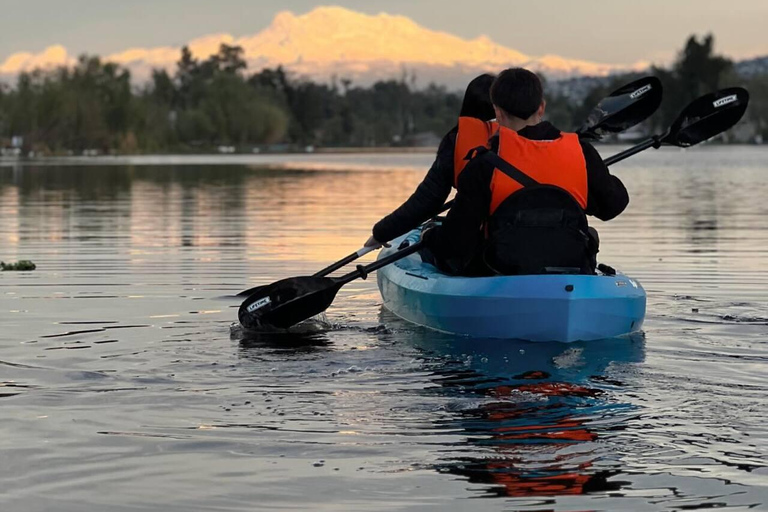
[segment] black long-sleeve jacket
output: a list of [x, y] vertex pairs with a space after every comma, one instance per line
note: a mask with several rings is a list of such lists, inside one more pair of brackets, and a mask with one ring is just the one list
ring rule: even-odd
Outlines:
[[[495, 166], [483, 159], [477, 159], [470, 162], [459, 176], [457, 199], [442, 225], [428, 231], [425, 235], [425, 244], [433, 253], [444, 269], [453, 273], [461, 273], [473, 258], [482, 240], [481, 227], [489, 216], [491, 196], [490, 183]], [[611, 175], [597, 152], [591, 144], [581, 141], [587, 169], [588, 191], [586, 214], [594, 216], [602, 220], [609, 220], [620, 214], [629, 203], [628, 193], [622, 182], [616, 177]], [[552, 140], [560, 137], [560, 131], [548, 122], [543, 122], [536, 125], [527, 127], [517, 132], [522, 136], [532, 140]], [[491, 139], [491, 150], [498, 152], [498, 136]]]
[[373, 231], [374, 238], [381, 242], [387, 242], [413, 229], [428, 220], [436, 216], [441, 210], [452, 189], [454, 180], [454, 150], [458, 128], [454, 127], [443, 138], [439, 146], [435, 160], [424, 179], [407, 201], [390, 214], [383, 218], [374, 226]]

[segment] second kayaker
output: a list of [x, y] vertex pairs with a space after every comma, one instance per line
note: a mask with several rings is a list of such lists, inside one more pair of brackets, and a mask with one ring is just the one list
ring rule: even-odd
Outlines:
[[423, 256], [443, 271], [454, 275], [535, 274], [554, 272], [593, 273], [598, 244], [596, 231], [587, 226], [586, 214], [605, 221], [614, 218], [625, 209], [629, 201], [628, 193], [620, 180], [611, 174], [594, 147], [578, 138], [576, 134], [562, 132], [542, 119], [546, 109], [541, 82], [535, 74], [522, 68], [512, 68], [501, 72], [492, 84], [490, 93], [499, 129], [489, 142], [490, 151], [481, 147], [459, 177], [455, 204], [442, 224], [425, 232], [424, 239], [427, 250]]
[[490, 98], [490, 89], [495, 77], [489, 74], [481, 74], [468, 84], [463, 100], [458, 124], [444, 136], [439, 146], [435, 160], [424, 179], [405, 203], [374, 225], [371, 236], [364, 245], [377, 247], [415, 228], [424, 222], [439, 214], [466, 163], [464, 159], [470, 149], [487, 144], [489, 139], [497, 129], [497, 124], [489, 122], [496, 116]]

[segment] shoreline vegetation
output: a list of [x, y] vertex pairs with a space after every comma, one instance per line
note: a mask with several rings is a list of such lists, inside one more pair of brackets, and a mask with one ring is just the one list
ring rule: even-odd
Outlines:
[[[75, 66], [21, 73], [14, 86], [0, 86], [0, 157], [21, 158], [120, 155], [151, 155], [409, 152], [433, 151], [443, 134], [455, 125], [463, 94], [434, 84], [417, 90], [413, 74], [363, 87], [341, 77], [325, 84], [294, 76], [279, 67], [248, 74], [241, 47], [221, 45], [219, 52], [205, 60], [195, 59], [187, 47], [183, 48], [174, 74], [155, 69], [149, 83], [133, 84], [128, 70], [94, 56], [82, 55]], [[573, 129], [599, 99], [616, 86], [648, 73], [660, 77], [665, 89], [665, 100], [656, 115], [632, 132], [607, 142], [630, 142], [669, 125], [681, 106], [706, 92], [733, 85], [745, 86], [751, 93], [751, 104], [744, 121], [717, 142], [759, 143], [768, 140], [768, 73], [742, 77], [737, 74], [732, 61], [714, 53], [714, 36], [690, 37], [670, 68], [654, 68], [645, 73], [608, 77], [576, 97], [555, 84], [549, 88], [547, 118], [562, 129]]]
[[[32, 164], [61, 162], [66, 163], [93, 163], [117, 161], [139, 161], [143, 158], [151, 159], [156, 158], [162, 159], [187, 158], [192, 161], [196, 158], [216, 157], [223, 163], [227, 163], [227, 157], [239, 161], [244, 158], [275, 157], [335, 155], [388, 155], [427, 154], [432, 155], [436, 152], [438, 145], [432, 146], [383, 146], [361, 147], [320, 147], [310, 151], [298, 149], [283, 151], [243, 152], [231, 152], [223, 153], [215, 150], [194, 152], [121, 153], [114, 152], [101, 154], [73, 155], [50, 154], [20, 155], [7, 154], [0, 156], [0, 165], [12, 165], [28, 163]], [[761, 145], [753, 142], [725, 141], [721, 139], [702, 144], [698, 146], [757, 147]], [[591, 142], [598, 148], [614, 148], [618, 151], [631, 146], [634, 141], [623, 141], [613, 140]]]

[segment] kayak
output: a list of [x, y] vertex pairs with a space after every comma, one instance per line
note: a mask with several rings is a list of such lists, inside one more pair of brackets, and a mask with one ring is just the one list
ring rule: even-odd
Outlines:
[[[443, 332], [474, 337], [568, 342], [604, 339], [626, 335], [641, 330], [645, 315], [646, 294], [639, 282], [618, 272], [613, 275], [603, 273], [592, 275], [558, 274], [479, 277], [456, 277], [441, 273], [432, 265], [423, 263], [417, 252], [378, 270], [377, 279], [385, 308], [404, 320]], [[391, 255], [403, 242], [414, 243], [419, 240], [420, 230], [415, 230], [393, 241], [390, 248], [382, 250], [379, 259]]]

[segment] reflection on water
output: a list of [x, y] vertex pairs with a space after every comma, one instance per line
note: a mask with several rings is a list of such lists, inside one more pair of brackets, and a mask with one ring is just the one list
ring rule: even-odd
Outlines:
[[[441, 394], [470, 396], [477, 404], [456, 411], [457, 415], [442, 426], [466, 432], [466, 440], [453, 448], [458, 457], [437, 463], [438, 471], [465, 476], [470, 483], [489, 484], [487, 491], [495, 496], [528, 497], [576, 495], [621, 489], [621, 481], [608, 479], [621, 472], [621, 465], [610, 461], [600, 446], [604, 432], [621, 427], [623, 417], [634, 409], [631, 404], [614, 402], [605, 399], [607, 390], [622, 389], [623, 383], [608, 377], [605, 372], [609, 366], [643, 362], [644, 340], [641, 334], [632, 338], [606, 340], [585, 344], [564, 345], [556, 343], [534, 344], [512, 341], [499, 346], [498, 340], [428, 339], [414, 342], [430, 356], [441, 362], [435, 367], [433, 381], [439, 385]], [[594, 425], [594, 419], [600, 417], [600, 425]]]
[[569, 345], [473, 340], [448, 336], [409, 325], [382, 310], [374, 279], [345, 285], [326, 317], [288, 332], [254, 333], [231, 327], [239, 302], [225, 298], [243, 289], [293, 275], [309, 274], [362, 245], [373, 223], [411, 193], [431, 161], [430, 155], [332, 155], [246, 158], [236, 166], [198, 159], [100, 159], [93, 165], [0, 165], [0, 260], [32, 259], [38, 271], [0, 273], [0, 451], [0, 507], [3, 511], [244, 510], [262, 509], [397, 510], [671, 510], [768, 508], [767, 346], [768, 324], [768, 189], [764, 149], [706, 147], [686, 152], [659, 151], [634, 157], [616, 168], [633, 196], [628, 211], [612, 223], [595, 223], [602, 235], [601, 259], [642, 281], [649, 295], [645, 337]]

